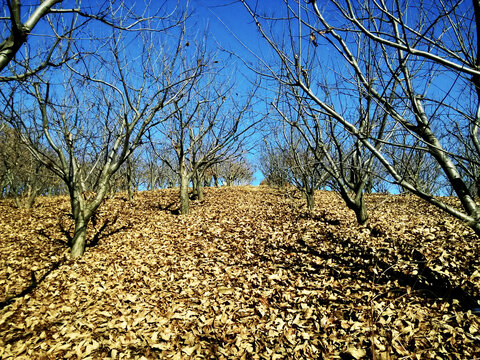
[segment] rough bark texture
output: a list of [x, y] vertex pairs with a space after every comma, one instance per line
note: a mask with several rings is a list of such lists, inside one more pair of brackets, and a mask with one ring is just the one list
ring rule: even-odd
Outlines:
[[353, 199], [349, 196], [349, 194], [343, 191], [340, 192], [341, 196], [345, 202], [348, 208], [354, 211], [358, 224], [363, 225], [367, 225], [369, 218], [364, 196], [361, 190], [356, 193]]
[[312, 190], [308, 190], [304, 192], [306, 198], [308, 210], [313, 211], [315, 206], [314, 193], [314, 191]]
[[77, 258], [82, 257], [85, 251], [86, 241], [86, 230], [88, 222], [82, 217], [78, 217], [80, 218], [75, 218], [75, 228], [73, 237], [72, 241], [72, 245], [70, 254], [72, 258]]
[[354, 203], [354, 207], [353, 209], [355, 213], [357, 221], [360, 225], [366, 225], [368, 222], [369, 218], [367, 209], [364, 198], [363, 193], [362, 194], [358, 200]]
[[181, 169], [180, 193], [180, 213], [183, 214], [189, 214], [190, 202], [188, 191], [189, 178], [185, 170], [186, 169]]
[[195, 175], [193, 178], [193, 197], [194, 199], [202, 201], [204, 199], [203, 190], [203, 184], [202, 177]]
[[127, 174], [126, 172], [127, 180], [127, 185], [128, 199], [129, 201], [133, 201], [133, 180], [132, 171], [133, 173], [131, 161], [130, 156], [127, 160], [126, 164], [127, 166]]
[[197, 200], [202, 201], [204, 200], [204, 193], [202, 183], [203, 183], [201, 178], [199, 177], [195, 180], [197, 184], [196, 187], [196, 196]]

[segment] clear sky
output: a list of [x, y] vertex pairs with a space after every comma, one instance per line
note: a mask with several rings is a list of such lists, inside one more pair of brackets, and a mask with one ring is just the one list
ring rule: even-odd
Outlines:
[[[248, 91], [249, 87], [249, 81], [254, 81], [256, 75], [242, 64], [241, 60], [234, 57], [237, 56], [249, 64], [255, 67], [256, 58], [251, 52], [258, 54], [262, 54], [262, 48], [265, 44], [249, 14], [242, 4], [236, 1], [208, 0], [192, 0], [190, 5], [198, 21], [198, 25], [201, 30], [208, 25], [212, 37], [210, 40], [212, 45], [217, 44], [228, 52], [232, 52], [235, 56], [229, 56], [225, 53], [226, 58], [237, 71], [237, 81], [239, 85], [239, 91]], [[253, 162], [257, 166], [259, 155], [259, 149], [260, 145], [253, 145], [253, 149], [250, 152], [249, 161]], [[268, 11], [273, 9], [278, 0], [265, 0], [261, 2], [262, 8]], [[269, 106], [269, 96], [265, 95], [265, 102], [257, 104], [258, 111], [264, 113]], [[253, 185], [258, 185], [263, 178], [262, 174], [259, 170], [255, 170]], [[258, 138], [252, 139], [254, 144], [261, 144], [264, 134], [258, 134]]]

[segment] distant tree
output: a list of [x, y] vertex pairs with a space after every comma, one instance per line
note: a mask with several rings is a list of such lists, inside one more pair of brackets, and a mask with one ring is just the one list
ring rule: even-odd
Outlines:
[[322, 155], [313, 153], [316, 152], [310, 148], [299, 134], [295, 134], [294, 128], [290, 128], [286, 140], [289, 148], [283, 150], [287, 157], [288, 171], [287, 175], [288, 181], [300, 190], [305, 197], [308, 209], [312, 211], [315, 206], [315, 191], [325, 184], [330, 176], [328, 172], [324, 171], [321, 162]]
[[[294, 161], [303, 178], [302, 185], [309, 206], [313, 207], [313, 189], [316, 182], [323, 182], [328, 179], [331, 187], [339, 193], [349, 209], [353, 211], [359, 224], [365, 225], [369, 218], [364, 195], [367, 185], [371, 183], [373, 176], [374, 157], [357, 138], [344, 131], [333, 119], [323, 114], [320, 110], [303, 98], [294, 90], [286, 93], [286, 104], [283, 110], [276, 106], [275, 107], [280, 114], [288, 130], [287, 142], [290, 146]], [[372, 113], [372, 107], [367, 100], [364, 105], [363, 99], [359, 99], [357, 108], [344, 110], [344, 116], [347, 117], [359, 127], [363, 133], [373, 132], [372, 121], [368, 121]], [[304, 142], [302, 153], [309, 154], [310, 160], [301, 162], [295, 149]], [[330, 101], [333, 102], [333, 93], [337, 90], [329, 86], [325, 97], [330, 97]], [[379, 136], [385, 128], [384, 124], [379, 124]], [[377, 148], [384, 145], [380, 142], [376, 142]], [[381, 121], [386, 122], [385, 116]]]
[[[2, 117], [14, 125], [35, 157], [64, 181], [69, 192], [74, 225], [74, 230], [71, 242], [71, 257], [80, 257], [85, 251], [87, 226], [107, 193], [113, 176], [142, 142], [145, 133], [152, 126], [168, 118], [165, 108], [181, 94], [202, 68], [201, 66], [179, 68], [179, 55], [185, 44], [183, 27], [174, 27], [186, 19], [186, 13], [171, 14], [167, 6], [163, 10], [168, 13], [163, 19], [155, 16], [144, 22], [146, 13], [138, 19], [145, 27], [140, 30], [126, 33], [109, 25], [95, 28], [99, 38], [88, 37], [89, 44], [95, 51], [73, 67], [67, 64], [54, 72], [51, 68], [43, 70], [18, 85], [10, 85], [11, 95], [2, 89]], [[116, 18], [114, 22], [124, 29], [124, 19]], [[162, 37], [164, 28], [169, 28], [169, 35]], [[79, 42], [76, 46], [86, 45]]]
[[127, 192], [127, 196], [129, 201], [133, 201], [134, 194], [139, 188], [142, 181], [143, 173], [142, 164], [140, 160], [141, 155], [141, 151], [136, 151], [127, 158], [125, 162], [121, 166], [117, 172], [111, 177], [109, 188], [109, 192], [113, 194], [120, 191], [123, 192], [123, 191]]
[[275, 187], [283, 187], [288, 184], [288, 163], [287, 158], [281, 148], [270, 135], [269, 140], [265, 140], [261, 150], [259, 162], [260, 167], [259, 167], [264, 177], [263, 183]]
[[240, 158], [233, 160], [230, 159], [222, 162], [218, 166], [218, 177], [224, 179], [225, 185], [229, 186], [234, 185], [247, 184], [251, 183], [253, 176], [254, 171], [252, 165], [244, 158]]
[[[364, 148], [373, 154], [395, 184], [423, 199], [467, 224], [480, 236], [480, 209], [469, 187], [475, 180], [471, 178], [475, 164], [470, 161], [479, 158], [480, 90], [480, 37], [478, 33], [480, 18], [480, 3], [475, 0], [469, 6], [467, 2], [411, 2], [332, 1], [320, 4], [317, 0], [307, 1], [285, 1], [281, 16], [262, 17], [260, 7], [253, 7], [248, 0], [241, 0], [253, 18], [255, 24], [279, 61], [281, 70], [275, 65], [266, 61], [264, 56], [258, 57], [264, 66], [264, 75], [298, 91], [305, 98], [314, 103], [321, 113], [358, 139]], [[411, 181], [389, 156], [390, 148], [427, 152], [429, 161], [420, 165], [430, 166], [430, 159], [436, 163], [448, 185], [461, 203], [462, 208], [455, 207]], [[387, 117], [387, 132], [377, 136], [376, 116], [367, 118], [367, 129], [376, 129], [373, 133], [363, 131], [355, 121], [345, 115], [343, 109], [352, 105], [352, 99], [360, 98], [375, 105], [377, 115]], [[325, 70], [341, 76], [344, 80], [339, 88], [337, 99], [333, 104], [325, 94], [323, 85], [311, 80], [314, 72]], [[464, 150], [457, 146], [458, 136], [452, 136], [450, 128], [460, 131], [473, 153], [471, 157], [464, 157]], [[420, 141], [415, 148], [395, 141], [399, 139], [391, 136], [396, 131], [409, 134], [408, 145]]]
[[[416, 143], [402, 149], [392, 147], [383, 151], [387, 155], [400, 176], [406, 181], [412, 184], [417, 188], [426, 193], [441, 195], [439, 193], [445, 185], [440, 181], [441, 177], [441, 169], [437, 162], [433, 159], [431, 155], [421, 147], [417, 140]], [[398, 191], [403, 192], [407, 190], [400, 186]], [[408, 139], [404, 139], [404, 143], [407, 144]]]
[[19, 135], [16, 130], [9, 126], [4, 126], [0, 133], [0, 194], [3, 197], [13, 197], [17, 207], [31, 208], [35, 201], [37, 195], [42, 194], [57, 193], [62, 190], [61, 185], [58, 178], [30, 153], [28, 147], [23, 144]]
[[[204, 180], [204, 172], [215, 164], [224, 161], [231, 153], [238, 153], [248, 135], [252, 133], [253, 127], [256, 123], [249, 114], [254, 96], [254, 92], [247, 94], [244, 100], [238, 100], [233, 97], [232, 84], [220, 82], [221, 70], [216, 63], [213, 56], [206, 51], [206, 43], [204, 39], [196, 48], [196, 54], [185, 54], [185, 63], [203, 64], [208, 70], [194, 79], [180, 96], [173, 100], [170, 107], [172, 114], [168, 121], [157, 126], [158, 136], [161, 140], [161, 144], [154, 145], [155, 148], [161, 145], [162, 153], [171, 153], [165, 149], [165, 144], [169, 145], [175, 154], [174, 161], [170, 162], [171, 157], [163, 159], [173, 171], [178, 171], [178, 176], [180, 180], [180, 214], [188, 214], [190, 209], [189, 184], [193, 182], [194, 196], [201, 200], [203, 195], [202, 189]], [[163, 156], [157, 149], [157, 155]]]
[[140, 179], [140, 187], [142, 186], [148, 190], [151, 190], [163, 188], [173, 188], [179, 184], [178, 171], [170, 168], [169, 165], [174, 163], [173, 159], [174, 155], [171, 152], [159, 150], [152, 149], [150, 140], [143, 148], [138, 160], [141, 174]]

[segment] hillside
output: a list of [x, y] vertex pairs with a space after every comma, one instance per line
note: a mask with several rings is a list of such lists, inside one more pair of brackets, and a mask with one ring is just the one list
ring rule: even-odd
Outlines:
[[407, 196], [370, 195], [367, 200], [371, 215], [370, 227], [359, 227], [338, 196], [329, 192], [317, 192], [316, 210], [310, 215], [298, 193], [259, 187], [206, 189], [204, 202], [193, 202], [191, 215], [176, 216], [177, 190], [165, 190], [138, 193], [131, 204], [120, 196], [106, 201], [88, 235], [95, 246], [88, 247], [83, 258], [74, 262], [68, 258], [65, 235], [72, 227], [67, 197], [40, 198], [32, 211], [14, 209], [9, 201], [0, 201], [0, 359], [121, 358], [209, 359], [336, 359], [398, 359], [466, 359], [480, 356], [480, 314], [476, 314], [480, 297], [480, 242], [468, 228], [415, 198]]

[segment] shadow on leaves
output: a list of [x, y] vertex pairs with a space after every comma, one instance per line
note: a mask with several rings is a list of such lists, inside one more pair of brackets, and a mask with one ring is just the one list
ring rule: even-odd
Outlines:
[[17, 294], [11, 296], [5, 299], [4, 301], [0, 302], [0, 310], [1, 310], [15, 301], [15, 300], [33, 292], [38, 285], [42, 283], [47, 276], [53, 271], [57, 269], [65, 261], [58, 261], [51, 264], [47, 270], [38, 280], [35, 271], [31, 271], [31, 277], [30, 284], [23, 290]]

